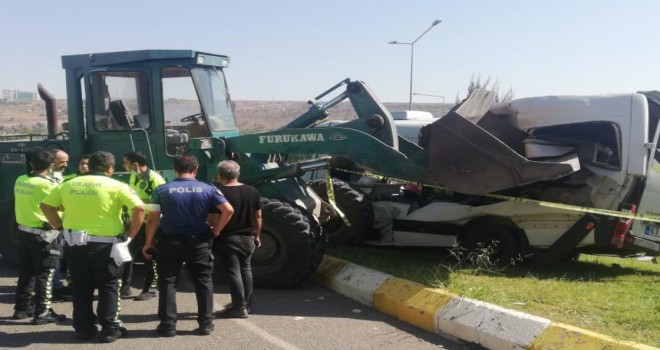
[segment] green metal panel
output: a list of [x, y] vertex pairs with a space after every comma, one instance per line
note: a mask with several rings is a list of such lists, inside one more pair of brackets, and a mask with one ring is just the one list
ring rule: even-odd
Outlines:
[[[402, 153], [370, 135], [358, 130], [334, 127], [326, 128], [302, 129], [290, 129], [247, 135], [226, 139], [227, 149], [240, 154], [250, 153], [250, 160], [257, 159], [254, 154], [269, 154], [273, 153], [341, 155], [355, 161], [360, 165], [382, 175], [418, 182], [427, 182], [430, 177], [426, 169], [408, 158]], [[263, 174], [253, 172], [241, 175], [246, 182], [257, 181]], [[383, 158], [389, 161], [383, 162]], [[249, 159], [243, 162], [248, 163]]]
[[[62, 56], [62, 67], [66, 69], [73, 69], [87, 67], [91, 67], [121, 65], [129, 65], [138, 62], [168, 60], [179, 60], [184, 61], [189, 64], [193, 64], [215, 65], [222, 68], [226, 68], [229, 62], [229, 57], [227, 56], [189, 50], [140, 50], [136, 51], [111, 52], [73, 55]], [[208, 57], [202, 62], [197, 62], [197, 56]]]

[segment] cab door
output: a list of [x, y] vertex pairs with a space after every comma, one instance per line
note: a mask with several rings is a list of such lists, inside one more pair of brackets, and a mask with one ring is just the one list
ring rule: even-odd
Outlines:
[[[658, 128], [658, 121], [660, 118], [660, 105], [654, 102], [648, 95], [648, 114], [649, 128], [652, 128], [653, 142], [648, 144], [650, 154], [647, 166], [645, 187], [642, 196], [637, 213], [644, 215], [653, 215], [660, 216], [660, 128]], [[638, 235], [651, 240], [660, 241], [660, 223], [643, 221], [635, 221], [634, 232]]]
[[148, 74], [144, 71], [111, 69], [113, 70], [96, 70], [89, 73], [87, 77], [88, 84], [87, 115], [87, 152], [106, 151], [113, 153], [117, 161], [116, 171], [124, 171], [121, 167], [122, 156], [126, 153], [132, 151], [141, 151], [146, 155], [150, 166], [153, 160], [151, 156], [156, 145], [154, 141], [156, 137], [153, 126], [153, 114], [151, 110]]

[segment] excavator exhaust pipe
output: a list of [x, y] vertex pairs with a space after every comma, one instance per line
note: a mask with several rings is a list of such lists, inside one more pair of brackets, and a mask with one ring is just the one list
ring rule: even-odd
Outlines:
[[48, 139], [54, 138], [56, 133], [58, 123], [58, 119], [56, 105], [56, 101], [55, 97], [51, 94], [44, 88], [42, 84], [38, 84], [38, 93], [42, 100], [44, 100], [46, 108], [47, 130], [47, 135]]

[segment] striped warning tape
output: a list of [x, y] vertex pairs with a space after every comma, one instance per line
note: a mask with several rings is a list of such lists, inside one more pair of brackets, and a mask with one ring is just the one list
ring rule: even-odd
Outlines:
[[328, 195], [328, 199], [329, 203], [344, 222], [346, 226], [352, 226], [346, 215], [339, 208], [336, 203], [333, 186], [332, 180], [329, 171], [326, 171], [326, 190]]
[[[484, 194], [483, 197], [498, 199], [508, 201], [513, 201], [523, 203], [528, 203], [551, 208], [562, 209], [579, 212], [596, 214], [622, 218], [640, 220], [650, 222], [660, 223], [660, 215], [645, 214], [641, 214], [624, 211], [613, 210], [580, 206], [558, 203], [535, 200], [526, 198], [506, 196], [495, 194]], [[383, 176], [376, 174], [360, 172], [338, 168], [331, 168], [334, 170], [362, 176], [366, 176], [382, 180], [391, 180], [400, 182], [418, 184], [413, 181]], [[421, 184], [423, 186], [446, 190], [450, 189], [441, 186]], [[326, 176], [329, 177], [329, 170]]]

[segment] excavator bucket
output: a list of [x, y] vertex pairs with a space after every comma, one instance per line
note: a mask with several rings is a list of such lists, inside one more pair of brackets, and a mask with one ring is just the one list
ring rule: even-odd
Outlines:
[[439, 184], [461, 193], [478, 195], [499, 191], [535, 182], [557, 179], [580, 169], [576, 154], [551, 162], [531, 161], [519, 154], [503, 142], [476, 124], [476, 121], [486, 114], [494, 99], [494, 93], [490, 91], [478, 90], [459, 106], [437, 121], [427, 127], [425, 141], [429, 156], [429, 170], [432, 182]]

